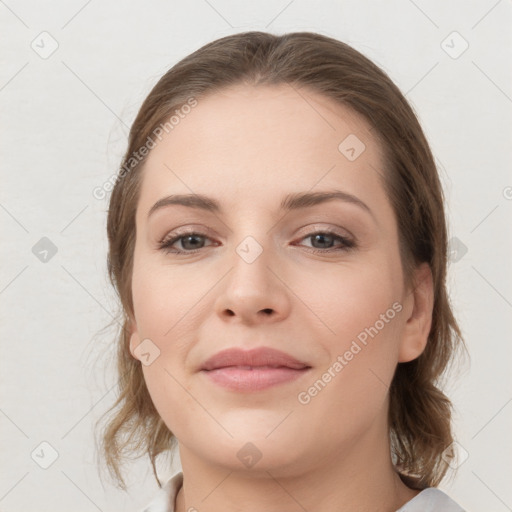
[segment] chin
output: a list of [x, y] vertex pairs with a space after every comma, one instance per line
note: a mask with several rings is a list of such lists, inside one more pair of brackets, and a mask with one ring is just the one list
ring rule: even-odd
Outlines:
[[278, 409], [252, 408], [241, 408], [231, 409], [221, 413], [216, 417], [219, 421], [233, 437], [238, 442], [249, 440], [256, 442], [268, 443], [278, 439], [280, 443], [287, 444], [287, 440], [291, 441], [289, 438], [299, 434], [291, 431], [291, 427], [295, 427], [294, 421], [289, 421], [293, 418], [292, 408], [288, 409], [283, 407]]
[[[223, 417], [221, 422], [233, 437], [217, 429], [213, 438], [210, 432], [196, 432], [197, 438], [187, 440], [187, 446], [195, 446], [196, 454], [202, 458], [209, 459], [213, 464], [222, 466], [231, 471], [257, 473], [262, 471], [262, 476], [268, 476], [267, 470], [274, 475], [290, 476], [296, 473], [299, 467], [306, 465], [308, 456], [304, 436], [291, 424], [285, 427], [287, 420], [283, 421], [287, 414], [282, 412], [278, 415], [265, 413], [261, 411], [246, 411], [228, 421]], [[198, 438], [202, 439], [200, 443], [196, 442]]]

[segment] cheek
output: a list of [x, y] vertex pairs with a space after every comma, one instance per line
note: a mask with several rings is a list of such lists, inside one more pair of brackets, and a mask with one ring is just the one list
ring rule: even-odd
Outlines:
[[[340, 342], [353, 338], [375, 324], [391, 307], [391, 310], [384, 320], [392, 319], [383, 330], [389, 331], [389, 326], [397, 316], [393, 304], [401, 298], [401, 289], [395, 263], [390, 258], [387, 262], [385, 254], [380, 258], [376, 257], [361, 263], [353, 262], [340, 264], [325, 265], [325, 271], [313, 268], [306, 274], [297, 275], [294, 279], [293, 291], [309, 310], [308, 316], [324, 325], [325, 339]], [[297, 302], [297, 308], [305, 307]], [[377, 327], [382, 327], [380, 321]]]
[[[132, 293], [139, 340], [150, 339], [158, 349], [159, 354], [152, 364], [142, 367], [147, 388], [157, 411], [170, 430], [179, 437], [192, 428], [191, 422], [202, 413], [192, 396], [187, 374], [187, 357], [208, 303], [205, 296], [215, 282], [210, 282], [216, 274], [211, 272], [202, 279], [197, 279], [197, 272], [185, 271], [177, 267], [171, 268], [162, 264], [154, 263], [148, 259], [136, 258], [134, 262], [134, 270], [132, 278]], [[190, 413], [177, 416], [176, 412], [185, 410]]]
[[[326, 335], [318, 338], [328, 356], [297, 397], [302, 408], [301, 412], [309, 418], [304, 427], [313, 436], [318, 428], [325, 433], [325, 440], [339, 438], [340, 424], [347, 439], [352, 439], [371, 426], [379, 414], [383, 422], [389, 387], [397, 364], [400, 333], [403, 326], [403, 307], [399, 301], [400, 295], [396, 289], [393, 280], [380, 275], [380, 281], [376, 281], [377, 276], [371, 272], [365, 273], [361, 272], [358, 276], [348, 275], [343, 282], [324, 281], [324, 310], [320, 316], [329, 329], [324, 329]], [[317, 292], [316, 300], [320, 303], [322, 295]], [[328, 302], [327, 297], [336, 298]]]
[[135, 314], [140, 336], [151, 337], [162, 340], [176, 338], [175, 333], [180, 331], [183, 325], [187, 324], [194, 315], [194, 310], [211, 285], [207, 283], [189, 270], [178, 267], [171, 268], [164, 264], [142, 257], [134, 261], [134, 270], [132, 280], [132, 291]]
[[[391, 257], [381, 254], [379, 258], [358, 266], [334, 266], [327, 275], [317, 272], [300, 281], [302, 290], [294, 290], [298, 295], [307, 298], [307, 304], [315, 314], [311, 319], [318, 319], [320, 327], [317, 332], [325, 334], [317, 338], [327, 356], [315, 376], [329, 381], [330, 392], [325, 394], [325, 399], [356, 405], [358, 400], [372, 401], [374, 397], [379, 402], [383, 400], [397, 364], [400, 336], [404, 323], [401, 300], [400, 267]], [[330, 368], [330, 374], [325, 374]]]
[[[145, 382], [153, 403], [159, 415], [170, 430], [179, 438], [193, 426], [189, 423], [199, 414], [183, 414], [184, 410], [193, 411], [197, 406], [188, 390], [189, 386], [185, 374], [185, 365], [194, 315], [193, 305], [198, 299], [193, 300], [192, 285], [187, 286], [187, 293], [182, 293], [175, 279], [171, 281], [163, 268], [144, 268], [134, 273], [132, 290], [139, 340], [150, 339], [158, 349], [158, 357], [148, 366], [142, 366]], [[177, 415], [178, 410], [182, 413]]]

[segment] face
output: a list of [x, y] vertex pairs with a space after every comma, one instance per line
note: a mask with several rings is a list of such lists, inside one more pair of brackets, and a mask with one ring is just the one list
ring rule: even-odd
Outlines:
[[[354, 112], [317, 94], [284, 86], [235, 86], [199, 100], [197, 105], [152, 149], [145, 164], [137, 213], [132, 289], [135, 314], [130, 349], [134, 358], [140, 359], [149, 392], [162, 419], [177, 438], [184, 453], [232, 470], [274, 470], [276, 475], [286, 475], [349, 451], [356, 442], [385, 439], [389, 385], [398, 362], [415, 358], [421, 351], [410, 325], [414, 297], [403, 286], [396, 219], [379, 177], [384, 173], [379, 145], [371, 135], [370, 126]], [[240, 349], [238, 353], [219, 358], [204, 366], [213, 356], [228, 349]], [[288, 358], [280, 359], [265, 349], [281, 350]], [[169, 196], [191, 195], [188, 204]], [[308, 201], [300, 196], [315, 193]], [[200, 204], [199, 195], [209, 198]]]

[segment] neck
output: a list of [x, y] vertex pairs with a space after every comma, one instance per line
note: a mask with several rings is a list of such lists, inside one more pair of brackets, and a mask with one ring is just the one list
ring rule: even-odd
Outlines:
[[[176, 500], [176, 512], [195, 510], [202, 512], [254, 512], [264, 510], [270, 512], [287, 512], [301, 510], [329, 512], [356, 511], [394, 512], [419, 493], [404, 484], [392, 465], [387, 430], [380, 425], [375, 425], [347, 449], [332, 450], [321, 458], [319, 454], [306, 464], [307, 469], [303, 471], [296, 469], [283, 473], [281, 468], [264, 468], [242, 471], [213, 465], [180, 444], [180, 456], [183, 470], [184, 480]], [[375, 435], [382, 431], [386, 435]]]

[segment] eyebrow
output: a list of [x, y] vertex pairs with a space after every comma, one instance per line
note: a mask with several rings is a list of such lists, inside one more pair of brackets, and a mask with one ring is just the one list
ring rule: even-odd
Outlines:
[[[337, 190], [331, 191], [292, 193], [284, 197], [280, 205], [280, 211], [291, 211], [315, 206], [333, 200], [337, 200], [356, 205], [363, 209], [375, 218], [374, 214], [367, 204], [357, 197], [349, 193]], [[216, 199], [200, 194], [180, 194], [163, 197], [154, 204], [149, 211], [148, 217], [158, 210], [171, 205], [179, 205], [191, 208], [199, 209], [214, 213], [222, 214], [223, 212], [221, 205]]]

